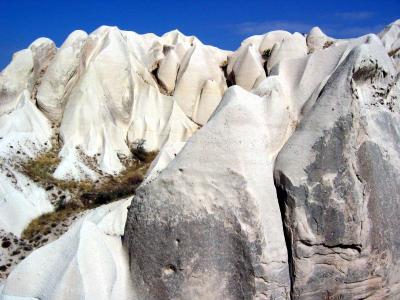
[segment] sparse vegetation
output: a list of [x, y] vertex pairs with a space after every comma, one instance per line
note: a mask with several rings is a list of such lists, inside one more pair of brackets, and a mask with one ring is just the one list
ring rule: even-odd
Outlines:
[[74, 203], [67, 203], [63, 208], [55, 210], [54, 212], [44, 214], [37, 218], [31, 221], [27, 227], [22, 234], [22, 238], [28, 240], [32, 240], [40, 234], [45, 234], [47, 229], [52, 227], [63, 222], [68, 218], [76, 214], [85, 210], [85, 208]]
[[129, 166], [117, 176], [110, 176], [105, 179], [98, 185], [94, 187], [91, 191], [87, 191], [80, 194], [80, 199], [83, 204], [88, 207], [94, 207], [111, 202], [118, 199], [132, 195], [138, 186], [143, 180], [151, 161], [147, 161], [148, 157], [144, 155], [144, 162], [136, 161]]
[[115, 176], [109, 175], [102, 179], [95, 182], [87, 180], [80, 181], [72, 180], [60, 180], [53, 177], [52, 175], [60, 162], [58, 155], [58, 147], [53, 147], [50, 151], [43, 153], [36, 158], [28, 161], [21, 165], [22, 171], [29, 177], [47, 190], [56, 189], [69, 192], [71, 199], [66, 203], [65, 196], [61, 196], [54, 212], [48, 213], [41, 216], [32, 221], [23, 232], [22, 237], [27, 240], [38, 243], [43, 242], [43, 236], [51, 232], [52, 228], [72, 217], [86, 210], [132, 195], [143, 180], [146, 172], [150, 164], [157, 154], [157, 152], [146, 152], [144, 148], [144, 141], [140, 139], [131, 149], [134, 159], [125, 162], [125, 169], [119, 174]]
[[267, 49], [263, 51], [262, 56], [263, 59], [268, 60], [271, 54], [272, 49], [271, 51], [271, 49]]
[[399, 53], [400, 51], [400, 47], [395, 49], [394, 49], [388, 52], [388, 55], [391, 57], [393, 57], [397, 54], [395, 53]]
[[156, 151], [148, 152], [144, 149], [145, 140], [141, 139], [132, 144], [131, 151], [135, 158], [136, 158], [140, 161], [146, 163], [151, 163], [152, 160], [156, 157], [157, 153]]
[[325, 42], [323, 46], [323, 50], [324, 49], [328, 48], [334, 44], [334, 42], [330, 40], [329, 40]]
[[60, 162], [58, 155], [58, 147], [54, 147], [49, 151], [41, 154], [34, 159], [29, 160], [22, 164], [22, 169], [25, 174], [34, 181], [42, 185], [46, 189], [50, 189], [55, 186], [62, 190], [73, 192], [77, 190], [82, 191], [88, 191], [93, 189], [93, 183], [89, 181], [60, 180], [53, 177], [52, 175]]

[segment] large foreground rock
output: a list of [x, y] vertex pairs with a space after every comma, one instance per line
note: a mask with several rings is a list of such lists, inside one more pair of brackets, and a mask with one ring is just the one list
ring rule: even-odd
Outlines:
[[268, 157], [269, 140], [265, 99], [253, 95], [238, 87], [232, 87], [225, 95], [219, 107], [208, 123], [194, 136], [176, 157], [157, 177], [140, 188], [134, 198], [129, 211], [124, 238], [129, 254], [134, 283], [141, 299], [288, 299], [290, 290], [286, 248], [278, 203], [272, 177], [272, 164]]
[[291, 259], [292, 299], [398, 299], [400, 295], [400, 223], [399, 219], [400, 203], [400, 126], [400, 119], [398, 101], [399, 93], [398, 80], [395, 76], [394, 67], [380, 41], [371, 36], [368, 43], [356, 47], [338, 67], [321, 92], [314, 105], [277, 157], [275, 169], [275, 179], [284, 220], [289, 252]]

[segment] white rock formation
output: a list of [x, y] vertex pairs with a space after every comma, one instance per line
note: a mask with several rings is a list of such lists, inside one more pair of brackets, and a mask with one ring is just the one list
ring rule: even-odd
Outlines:
[[244, 45], [253, 44], [258, 50], [261, 54], [267, 50], [272, 50], [273, 46], [276, 44], [280, 44], [286, 39], [290, 38], [292, 34], [286, 31], [280, 30], [275, 30], [277, 31], [272, 31], [262, 35], [258, 35], [250, 37], [244, 40], [241, 44], [242, 46]]
[[126, 250], [122, 248], [121, 237], [123, 235], [127, 211], [130, 200], [124, 199], [99, 208], [89, 213], [79, 221], [63, 236], [58, 240], [35, 251], [25, 260], [21, 262], [11, 274], [0, 293], [0, 299], [8, 300], [45, 299], [63, 300], [78, 299], [120, 300], [137, 299], [133, 289]]
[[293, 58], [298, 58], [307, 55], [308, 50], [305, 38], [300, 33], [296, 33], [288, 38], [283, 40], [281, 44], [275, 44], [271, 51], [271, 54], [268, 60], [267, 64], [267, 68], [268, 72], [276, 65], [282, 61]]
[[[122, 31], [115, 27], [103, 26], [88, 36], [82, 31], [73, 32], [57, 52], [54, 43], [47, 39], [39, 39], [32, 44], [29, 49], [18, 53], [11, 64], [1, 73], [0, 84], [2, 88], [0, 112], [8, 112], [14, 109], [18, 98], [24, 89], [30, 91], [33, 102], [37, 100], [38, 106], [59, 129], [63, 145], [61, 153], [62, 163], [55, 173], [56, 178], [97, 178], [100, 171], [113, 174], [124, 169], [118, 155], [130, 156], [129, 146], [139, 140], [146, 140], [145, 146], [148, 151], [158, 149], [167, 141], [176, 142], [185, 141], [201, 125], [205, 123], [219, 102], [226, 88], [226, 83], [221, 67], [226, 60], [228, 52], [204, 45], [196, 37], [187, 37], [177, 31], [172, 32], [160, 37], [151, 34], [141, 35], [131, 32]], [[96, 159], [98, 170], [88, 168], [81, 157], [82, 154]]]
[[[194, 298], [206, 295], [216, 298], [247, 296], [262, 299], [272, 296], [281, 299], [288, 298], [290, 289], [288, 261], [281, 217], [272, 174], [276, 158], [293, 135], [308, 137], [335, 115], [316, 118], [314, 108], [325, 109], [322, 99], [327, 103], [339, 103], [338, 98], [349, 99], [349, 93], [340, 92], [348, 86], [355, 86], [370, 105], [385, 105], [391, 110], [400, 92], [398, 85], [400, 65], [400, 23], [396, 20], [377, 36], [373, 34], [354, 39], [338, 40], [328, 37], [316, 26], [307, 36], [282, 30], [247, 38], [234, 53], [202, 44], [196, 37], [186, 36], [176, 30], [160, 36], [123, 31], [115, 27], [102, 26], [89, 35], [82, 31], [74, 31], [58, 50], [50, 39], [41, 38], [14, 55], [12, 62], [0, 74], [0, 229], [19, 235], [32, 219], [53, 209], [48, 193], [20, 172], [17, 163], [50, 148], [55, 136], [61, 140], [60, 163], [53, 176], [60, 179], [98, 179], [107, 174], [115, 174], [125, 169], [121, 157], [131, 157], [130, 147], [143, 140], [146, 150], [161, 150], [151, 167], [131, 209], [127, 237], [132, 270], [121, 242], [129, 200], [117, 202], [91, 212], [60, 239], [34, 252], [14, 270], [0, 290], [0, 299], [144, 299], [147, 292], [158, 298], [183, 295]], [[378, 125], [370, 125], [371, 134], [382, 135], [383, 144], [389, 145], [396, 131], [378, 130]], [[363, 50], [356, 80], [348, 62], [353, 52]], [[369, 73], [377, 74], [391, 83], [385, 88], [370, 82]], [[300, 127], [311, 116], [318, 125], [305, 132]], [[394, 272], [389, 277], [394, 286], [389, 295], [398, 295], [399, 285]], [[292, 297], [302, 298], [299, 290], [308, 284], [298, 279]], [[300, 147], [294, 156], [303, 163], [308, 152]], [[299, 274], [312, 274], [310, 264], [301, 264]], [[307, 227], [293, 224], [302, 237], [308, 235]], [[243, 279], [242, 292], [229, 286], [241, 282], [236, 275]], [[221, 248], [210, 242], [207, 234], [213, 234]], [[196, 259], [211, 269], [199, 270]], [[396, 146], [392, 144], [389, 155], [396, 158]], [[324, 289], [317, 275], [313, 286]], [[279, 163], [286, 172], [295, 170], [283, 164], [282, 158]], [[376, 57], [385, 62], [383, 72], [379, 67]], [[344, 83], [334, 90], [331, 83], [339, 81]], [[152, 253], [152, 261], [146, 261], [144, 253]], [[246, 266], [239, 270], [233, 261]], [[178, 233], [184, 237], [176, 239], [169, 240]], [[201, 245], [211, 251], [207, 257]], [[191, 271], [201, 279], [189, 276]], [[155, 228], [149, 232], [150, 222]], [[343, 282], [340, 289], [348, 289]]]
[[49, 119], [57, 121], [61, 120], [64, 105], [70, 88], [73, 84], [78, 75], [76, 72], [80, 61], [80, 56], [82, 47], [86, 40], [87, 36], [85, 32], [79, 30], [72, 32], [58, 51], [52, 62], [45, 73], [38, 88], [36, 98], [39, 108], [46, 113], [46, 115]]
[[312, 107], [303, 118], [297, 129], [279, 153], [275, 167], [275, 181], [278, 188], [287, 236], [292, 255], [292, 299], [322, 299], [326, 297], [336, 299], [397, 299], [400, 295], [400, 249], [397, 237], [400, 233], [399, 226], [400, 197], [398, 191], [400, 150], [398, 146], [399, 136], [399, 81], [390, 59], [377, 36], [370, 36], [366, 42], [354, 47], [331, 76]]
[[0, 110], [0, 114], [4, 114], [13, 110], [18, 102], [18, 99], [23, 91], [30, 88], [30, 82], [32, 75], [33, 63], [32, 52], [29, 48], [18, 52], [14, 54], [12, 62], [2, 71], [0, 75], [1, 103]]
[[168, 52], [163, 59], [161, 59], [157, 73], [157, 77], [161, 85], [166, 91], [168, 94], [172, 94], [175, 88], [177, 77], [178, 72], [180, 65], [180, 60], [177, 54], [175, 49], [167, 49]]
[[229, 59], [229, 63], [227, 69], [228, 74], [233, 77], [234, 83], [248, 90], [255, 88], [256, 83], [260, 80], [264, 79], [266, 76], [262, 63], [262, 59], [260, 54], [257, 48], [250, 43], [241, 46]]
[[146, 175], [145, 181], [142, 183], [145, 184], [158, 176], [161, 171], [167, 167], [170, 162], [175, 158], [177, 154], [181, 151], [185, 144], [185, 142], [178, 142], [174, 143], [168, 143], [164, 145], [157, 156], [153, 161], [150, 166]]
[[397, 20], [386, 27], [383, 31], [379, 33], [379, 37], [380, 37], [389, 55], [392, 59], [398, 72], [400, 71], [400, 20]]
[[[263, 295], [277, 299], [286, 299], [290, 288], [286, 249], [282, 228], [280, 212], [272, 177], [273, 161], [268, 158], [269, 146], [274, 137], [268, 126], [269, 107], [266, 100], [252, 94], [235, 85], [229, 89], [208, 123], [195, 134], [177, 156], [155, 179], [139, 188], [132, 202], [125, 237], [130, 253], [131, 271], [138, 276], [133, 279], [139, 290], [141, 299], [169, 298], [193, 299], [202, 295], [211, 299], [233, 299], [250, 297], [250, 287], [254, 285], [254, 295], [259, 298]], [[164, 277], [163, 270], [169, 263], [176, 274]], [[243, 283], [243, 291], [231, 288]], [[214, 284], [217, 277], [220, 284]]]
[[28, 49], [22, 50], [14, 54], [13, 59], [10, 63], [0, 74], [0, 115], [12, 111], [18, 103], [22, 93], [26, 90], [32, 94], [31, 97], [35, 96], [40, 81], [50, 62], [54, 56], [56, 51], [55, 44], [50, 40], [46, 38], [39, 38], [30, 45]]
[[44, 213], [52, 211], [53, 207], [48, 199], [46, 192], [35, 183], [17, 170], [14, 165], [16, 161], [30, 157], [34, 157], [40, 150], [49, 148], [52, 132], [49, 122], [45, 117], [34, 105], [30, 100], [30, 93], [25, 89], [21, 94], [17, 104], [12, 112], [0, 115], [0, 228], [17, 236], [21, 234], [26, 225], [33, 219]]
[[[0, 227], [19, 236], [24, 228], [33, 218], [52, 209], [45, 192], [33, 182], [29, 182], [29, 189], [24, 188], [7, 174], [21, 174], [11, 165], [4, 162], [9, 159], [16, 163], [16, 156], [22, 160], [35, 157], [39, 151], [50, 149], [52, 136], [60, 135], [62, 146], [60, 153], [61, 161], [53, 176], [60, 179], [98, 179], [102, 172], [115, 174], [124, 168], [119, 158], [121, 154], [128, 158], [131, 154], [129, 147], [137, 141], [144, 140], [147, 151], [159, 149], [167, 141], [171, 143], [186, 141], [209, 117], [219, 102], [226, 88], [225, 79], [221, 67], [226, 60], [228, 52], [204, 45], [194, 37], [187, 37], [176, 31], [158, 37], [152, 34], [140, 35], [110, 27], [103, 26], [88, 36], [84, 31], [74, 31], [58, 50], [50, 39], [41, 38], [32, 43], [28, 49], [18, 52], [12, 61], [0, 75], [0, 150], [2, 154], [2, 167], [0, 184], [3, 210], [0, 214]], [[165, 79], [165, 67], [172, 78], [170, 94], [166, 95], [158, 83]], [[96, 168], [86, 163], [85, 157], [94, 157], [97, 164]], [[158, 67], [162, 76], [156, 79]], [[20, 198], [19, 194], [31, 196]]]
[[318, 27], [313, 27], [308, 35], [307, 34], [306, 40], [309, 52], [313, 52], [315, 51], [324, 49], [329, 47], [334, 44], [334, 39], [331, 38], [324, 34], [320, 28]]
[[383, 31], [379, 33], [379, 35], [384, 45], [387, 50], [395, 50], [398, 46], [399, 48], [400, 28], [400, 20], [396, 20], [396, 21], [387, 26]]
[[[144, 139], [148, 150], [159, 149], [171, 134], [184, 140], [198, 127], [185, 116], [173, 98], [160, 93], [157, 84], [143, 62], [138, 60], [138, 51], [129, 45], [126, 37], [132, 34], [122, 32], [115, 28], [102, 27], [89, 36], [81, 54], [82, 60], [79, 71], [80, 77], [72, 88], [67, 100], [60, 129], [60, 134], [63, 141], [63, 147], [60, 155], [69, 159], [77, 156], [76, 148], [80, 148], [83, 153], [97, 159], [100, 170], [109, 173], [120, 172], [123, 168], [117, 154], [131, 155], [128, 145], [140, 139]], [[76, 174], [73, 168], [57, 170], [57, 176], [65, 176], [69, 173]], [[173, 123], [176, 127], [177, 132], [173, 132]], [[144, 53], [149, 49], [141, 49]], [[66, 165], [72, 167], [72, 164]], [[130, 39], [139, 37], [135, 36]]]

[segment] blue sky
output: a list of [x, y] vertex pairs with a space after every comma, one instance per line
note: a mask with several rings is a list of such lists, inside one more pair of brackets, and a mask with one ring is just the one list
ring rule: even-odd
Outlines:
[[207, 0], [203, 1], [145, 1], [100, 0], [94, 1], [59, 0], [54, 1], [42, 0], [31, 1], [17, 0], [0, 0], [0, 69], [4, 68], [10, 60], [13, 53], [28, 46], [36, 38], [44, 36], [54, 40], [59, 47], [71, 31], [81, 28], [89, 33], [101, 25], [115, 25], [122, 29], [135, 31], [139, 33], [152, 32], [160, 34], [176, 28], [188, 35], [195, 35], [205, 43], [232, 50], [238, 47], [241, 40], [250, 35], [258, 34], [277, 29], [285, 29], [289, 31], [308, 32], [313, 25], [318, 25], [328, 34], [335, 37], [352, 37], [371, 32], [378, 32], [386, 25], [400, 17], [400, 0], [323, 1], [304, 1], [300, 0], [272, 1], [236, 1], [232, 0], [228, 1]]

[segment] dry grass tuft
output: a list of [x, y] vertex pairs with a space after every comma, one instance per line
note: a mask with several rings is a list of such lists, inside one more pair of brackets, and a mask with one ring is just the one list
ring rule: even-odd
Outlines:
[[34, 181], [44, 186], [49, 186], [53, 185], [57, 187], [62, 190], [67, 191], [73, 192], [76, 190], [87, 191], [93, 189], [93, 183], [86, 180], [82, 181], [66, 180], [60, 180], [53, 177], [52, 175], [60, 162], [60, 158], [58, 156], [58, 147], [54, 147], [49, 151], [41, 154], [34, 159], [29, 160], [22, 164], [22, 169], [25, 174]]
[[22, 237], [29, 240], [36, 238], [49, 229], [49, 224], [58, 224], [64, 222], [70, 217], [86, 210], [123, 198], [133, 195], [136, 189], [144, 179], [144, 176], [158, 152], [147, 152], [142, 149], [137, 150], [134, 154], [137, 160], [130, 161], [126, 166], [126, 169], [116, 176], [108, 176], [96, 183], [89, 181], [60, 180], [53, 177], [52, 175], [60, 162], [58, 155], [58, 148], [54, 147], [53, 149], [40, 155], [36, 158], [23, 163], [21, 166], [24, 173], [40, 185], [44, 187], [54, 186], [61, 190], [69, 192], [72, 198], [68, 203], [61, 201], [54, 212], [48, 213], [41, 216], [32, 221], [24, 231]]
[[132, 163], [123, 171], [118, 175], [113, 177], [111, 176], [105, 179], [97, 186], [93, 190], [81, 193], [80, 198], [82, 203], [86, 206], [92, 207], [108, 203], [134, 194], [135, 191], [142, 181], [151, 161], [148, 159], [149, 162], [136, 161]]
[[394, 49], [388, 52], [388, 54], [390, 57], [394, 57], [396, 54], [396, 53], [400, 52], [400, 47], [395, 49]]
[[330, 40], [329, 40], [325, 42], [323, 46], [323, 50], [324, 49], [328, 48], [334, 44], [334, 42]]
[[74, 203], [68, 203], [60, 209], [56, 210], [53, 212], [44, 214], [33, 220], [30, 223], [25, 229], [22, 234], [22, 239], [30, 240], [39, 234], [44, 233], [48, 227], [52, 224], [59, 224], [65, 221], [70, 217], [76, 214], [85, 210], [85, 208]]
[[270, 58], [272, 51], [272, 49], [267, 49], [265, 50], [264, 50], [262, 54], [261, 53], [263, 59], [268, 60]]

